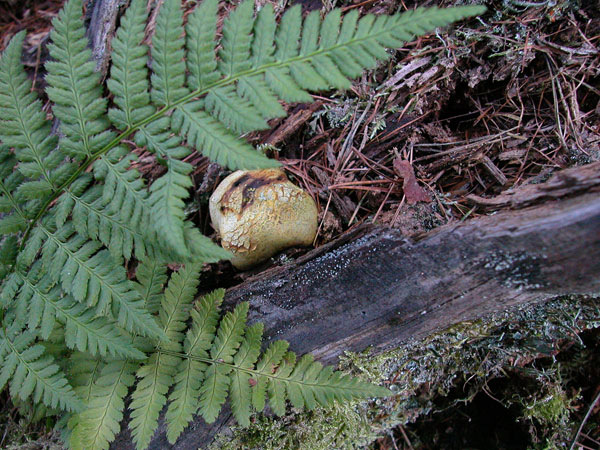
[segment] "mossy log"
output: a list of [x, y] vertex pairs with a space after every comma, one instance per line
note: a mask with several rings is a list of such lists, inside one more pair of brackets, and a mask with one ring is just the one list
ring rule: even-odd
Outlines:
[[[397, 230], [381, 227], [363, 227], [288, 264], [270, 269], [229, 290], [226, 297], [226, 305], [230, 307], [243, 300], [250, 302], [250, 321], [264, 321], [267, 339], [287, 339], [296, 353], [312, 352], [322, 362], [335, 363], [339, 355], [346, 350], [361, 351], [368, 347], [378, 351], [399, 347], [412, 338], [426, 336], [467, 320], [473, 320], [496, 312], [565, 294], [592, 294], [600, 292], [600, 162], [583, 167], [565, 170], [553, 176], [548, 182], [503, 194], [511, 198], [495, 208], [513, 208], [460, 223], [448, 224], [422, 236], [407, 238]], [[231, 423], [231, 415], [225, 410], [213, 425], [207, 425], [197, 418], [174, 446], [168, 445], [162, 426], [150, 444], [150, 449], [195, 450], [208, 444]], [[122, 450], [134, 449], [125, 429], [111, 448]]]

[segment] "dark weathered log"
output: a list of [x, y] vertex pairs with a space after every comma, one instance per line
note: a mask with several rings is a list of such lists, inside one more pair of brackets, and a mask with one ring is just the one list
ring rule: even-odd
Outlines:
[[[597, 293], [600, 288], [600, 195], [589, 193], [573, 198], [564, 198], [518, 211], [507, 211], [458, 224], [443, 226], [417, 240], [407, 239], [396, 230], [385, 228], [364, 228], [309, 253], [291, 264], [269, 270], [228, 291], [225, 303], [229, 307], [241, 301], [250, 301], [250, 321], [264, 321], [267, 339], [287, 339], [296, 353], [313, 352], [320, 361], [334, 364], [339, 354], [345, 350], [360, 351], [371, 345], [376, 351], [399, 346], [411, 338], [425, 336], [459, 322], [478, 318], [494, 312], [567, 293]], [[152, 441], [150, 449], [195, 450], [210, 443], [216, 433], [227, 428], [231, 416], [224, 411], [214, 425], [208, 426], [198, 418], [173, 447], [166, 442], [163, 425]], [[126, 450], [133, 448], [126, 431], [119, 436], [112, 448]], [[580, 192], [576, 184], [562, 193]]]
[[485, 198], [474, 195], [467, 196], [467, 200], [473, 204], [486, 210], [497, 210], [507, 208], [522, 208], [542, 201], [555, 199], [584, 192], [600, 192], [600, 162], [596, 162], [589, 165], [562, 170], [553, 175], [546, 183], [524, 185], [516, 189], [510, 189], [493, 198]]
[[93, 57], [96, 62], [96, 70], [106, 76], [108, 69], [108, 64], [110, 55], [112, 38], [113, 38], [120, 7], [127, 3], [122, 0], [90, 0], [88, 3], [88, 14], [89, 19], [88, 30], [88, 36], [92, 50]]

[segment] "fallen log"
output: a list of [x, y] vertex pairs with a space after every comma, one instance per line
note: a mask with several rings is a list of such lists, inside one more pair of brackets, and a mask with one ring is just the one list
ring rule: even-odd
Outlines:
[[[297, 354], [311, 352], [323, 363], [334, 363], [343, 351], [363, 351], [367, 346], [377, 351], [398, 347], [410, 339], [424, 337], [457, 323], [564, 294], [600, 293], [600, 197], [596, 192], [600, 183], [600, 162], [581, 169], [569, 169], [569, 178], [560, 173], [537, 189], [548, 190], [557, 184], [556, 176], [575, 182], [561, 184], [560, 194], [543, 197], [546, 203], [517, 210], [507, 210], [461, 223], [443, 226], [426, 235], [411, 239], [401, 235], [398, 230], [381, 227], [364, 227], [307, 254], [290, 264], [270, 269], [229, 290], [226, 296], [225, 307], [231, 307], [241, 301], [250, 301], [250, 322], [261, 321], [265, 324], [265, 339], [286, 339]], [[229, 412], [225, 409], [215, 423], [208, 426], [198, 417], [174, 445], [167, 444], [163, 421], [150, 445], [150, 449], [195, 450], [208, 444], [232, 422]], [[135, 448], [124, 426], [112, 448], [122, 450]], [[531, 204], [532, 188], [523, 190], [529, 201], [519, 203], [517, 191], [505, 206]], [[585, 170], [586, 193], [580, 193], [581, 178], [573, 175], [578, 170]]]

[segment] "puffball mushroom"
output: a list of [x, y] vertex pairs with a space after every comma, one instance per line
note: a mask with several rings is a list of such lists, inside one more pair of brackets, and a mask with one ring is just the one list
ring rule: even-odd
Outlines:
[[311, 196], [303, 190], [290, 182], [281, 168], [249, 171], [236, 171], [224, 179], [210, 197], [209, 208], [212, 224], [220, 237], [222, 246], [233, 253], [232, 263], [237, 269], [245, 270], [265, 260], [288, 247], [312, 244], [317, 232], [317, 208]]

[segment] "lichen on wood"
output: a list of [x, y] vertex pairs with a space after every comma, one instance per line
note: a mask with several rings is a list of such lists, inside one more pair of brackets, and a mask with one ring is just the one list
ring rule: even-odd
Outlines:
[[[348, 353], [340, 360], [340, 368], [375, 382], [382, 382], [397, 394], [388, 399], [354, 403], [329, 409], [321, 408], [311, 412], [295, 411], [283, 418], [276, 419], [267, 415], [259, 415], [248, 430], [232, 428], [232, 432], [218, 436], [211, 449], [233, 450], [238, 448], [271, 450], [280, 449], [314, 450], [363, 448], [395, 427], [417, 421], [436, 411], [437, 400], [446, 396], [457, 386], [464, 388], [464, 397], [453, 402], [468, 402], [484, 389], [488, 380], [504, 377], [508, 371], [531, 367], [531, 363], [545, 357], [553, 357], [560, 351], [571, 346], [583, 346], [578, 336], [585, 330], [600, 328], [600, 296], [565, 296], [541, 303], [535, 303], [524, 308], [495, 314], [479, 320], [460, 323], [423, 339], [411, 341], [399, 348], [379, 355]], [[522, 410], [521, 420], [535, 422], [538, 434], [547, 434], [548, 445], [570, 437], [576, 424], [574, 420], [568, 421], [576, 397], [564, 390], [559, 375], [540, 381], [539, 398], [522, 396], [515, 385], [515, 402], [519, 399]], [[533, 446], [537, 437], [531, 436]]]

